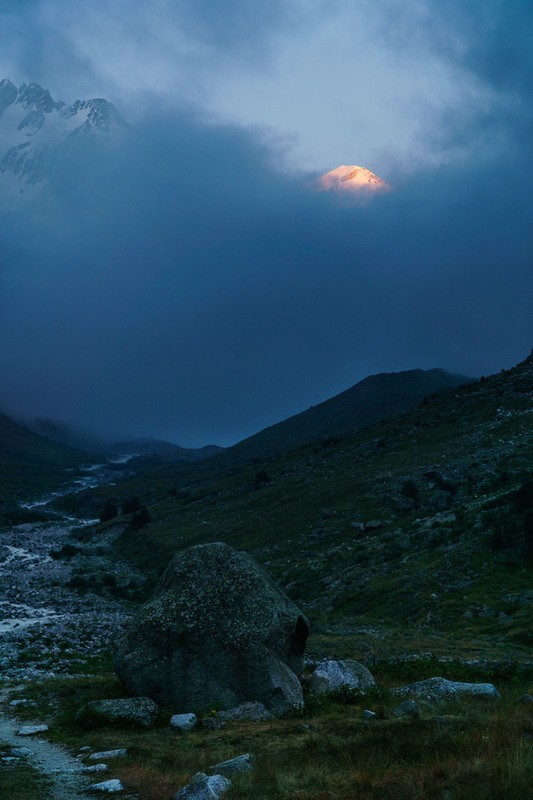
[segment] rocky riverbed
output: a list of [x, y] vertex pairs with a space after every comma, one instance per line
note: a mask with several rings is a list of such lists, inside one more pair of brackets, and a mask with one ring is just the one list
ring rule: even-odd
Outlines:
[[[50, 509], [50, 522], [17, 525], [0, 530], [0, 675], [4, 681], [23, 681], [68, 674], [84, 674], [95, 661], [109, 657], [112, 642], [121, 631], [131, 612], [131, 606], [114, 596], [95, 576], [107, 575], [110, 586], [115, 586], [116, 574], [132, 583], [142, 580], [129, 565], [117, 563], [113, 550], [113, 538], [121, 532], [120, 526], [104, 537], [87, 537], [81, 545], [77, 538], [81, 527], [89, 527], [93, 521], [61, 517]], [[46, 499], [29, 501], [25, 507], [45, 509], [58, 495]], [[106, 477], [105, 471], [92, 470], [90, 477], [92, 486]], [[69, 546], [73, 555], [64, 557], [65, 544]]]

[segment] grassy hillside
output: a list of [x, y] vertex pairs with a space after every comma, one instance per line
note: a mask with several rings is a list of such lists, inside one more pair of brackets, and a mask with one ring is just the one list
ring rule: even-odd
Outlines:
[[150, 504], [151, 523], [139, 530], [126, 530], [119, 542], [121, 554], [137, 562], [149, 577], [148, 589], [176, 550], [202, 542], [221, 540], [252, 553], [311, 618], [316, 635], [335, 638], [335, 649], [357, 654], [366, 661], [398, 652], [435, 652], [452, 655], [531, 658], [533, 603], [532, 568], [533, 362], [531, 358], [511, 370], [456, 389], [452, 394], [427, 400], [407, 414], [382, 422], [357, 434], [307, 446], [268, 461], [216, 471], [217, 457], [196, 468], [166, 469], [137, 476], [117, 491], [142, 495]]
[[55, 488], [69, 478], [68, 470], [73, 470], [88, 460], [87, 454], [72, 449], [31, 432], [4, 415], [0, 413], [0, 494], [1, 502], [8, 503], [32, 497]]

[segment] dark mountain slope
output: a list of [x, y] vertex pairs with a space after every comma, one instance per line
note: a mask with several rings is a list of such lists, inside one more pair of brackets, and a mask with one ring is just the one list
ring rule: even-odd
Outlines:
[[90, 460], [88, 454], [72, 449], [61, 444], [33, 433], [4, 415], [0, 413], [0, 497], [3, 503], [19, 499], [26, 499], [30, 496], [54, 488], [69, 477], [67, 470], [71, 471]]
[[226, 452], [229, 458], [266, 458], [274, 456], [317, 440], [347, 435], [389, 417], [415, 407], [424, 397], [459, 386], [473, 379], [464, 376], [452, 374], [440, 369], [425, 370], [418, 369], [395, 373], [383, 373], [367, 377], [349, 389], [305, 411], [267, 428], [235, 445]]

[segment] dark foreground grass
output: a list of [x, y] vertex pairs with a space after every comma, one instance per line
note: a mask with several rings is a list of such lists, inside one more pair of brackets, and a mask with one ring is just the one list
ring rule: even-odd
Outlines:
[[[23, 761], [15, 763], [0, 762], [0, 799], [5, 800], [48, 800], [51, 796], [49, 782], [29, 764]], [[11, 748], [0, 741], [0, 758], [10, 756]]]
[[[385, 688], [362, 700], [348, 696], [341, 701], [309, 701], [303, 712], [281, 719], [258, 723], [247, 722], [233, 723], [216, 732], [201, 728], [189, 734], [176, 733], [168, 727], [170, 712], [163, 712], [157, 726], [146, 732], [127, 727], [82, 728], [75, 718], [75, 711], [88, 700], [121, 695], [121, 688], [113, 676], [103, 676], [97, 679], [54, 680], [24, 691], [38, 700], [40, 716], [50, 721], [50, 739], [68, 745], [75, 753], [86, 744], [95, 750], [128, 747], [128, 757], [113, 763], [107, 777], [117, 777], [142, 800], [170, 800], [195, 772], [247, 751], [256, 756], [256, 766], [252, 774], [235, 779], [227, 800], [289, 800], [351, 800], [355, 798], [377, 800], [530, 800], [533, 783], [533, 704], [520, 703], [520, 695], [532, 689], [530, 683], [513, 680], [498, 686], [503, 698], [500, 702], [476, 700], [456, 701], [438, 709], [423, 707], [421, 719], [396, 719], [391, 714], [392, 701]], [[360, 716], [365, 707], [377, 712], [379, 718], [365, 723]], [[384, 673], [378, 676], [381, 686], [391, 685], [391, 678]], [[25, 794], [12, 794], [14, 800], [25, 798]]]

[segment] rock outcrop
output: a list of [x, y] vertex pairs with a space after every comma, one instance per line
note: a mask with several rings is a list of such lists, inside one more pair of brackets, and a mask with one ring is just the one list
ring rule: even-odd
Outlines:
[[130, 694], [149, 696], [161, 706], [176, 712], [209, 711], [215, 708], [229, 709], [249, 701], [261, 701], [271, 712], [279, 714], [304, 702], [299, 678], [303, 670], [303, 656], [309, 629], [308, 621], [249, 555], [236, 551], [224, 543], [212, 543], [191, 548], [172, 559], [152, 599], [143, 606], [117, 644], [114, 660], [115, 671]]

